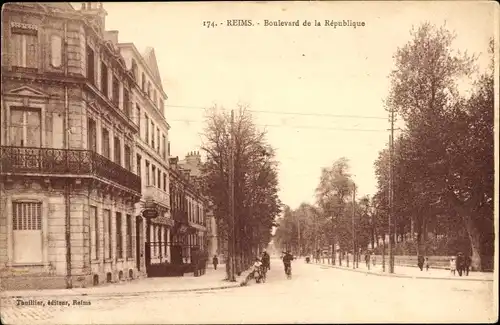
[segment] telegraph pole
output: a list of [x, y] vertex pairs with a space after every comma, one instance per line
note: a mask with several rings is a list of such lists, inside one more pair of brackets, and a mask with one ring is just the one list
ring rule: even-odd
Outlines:
[[388, 245], [389, 251], [389, 273], [394, 273], [394, 268], [393, 235], [393, 218], [394, 220], [393, 211], [393, 183], [394, 185], [393, 179], [394, 175], [393, 170], [393, 148], [394, 144], [393, 140], [394, 132], [394, 111], [391, 107], [390, 116], [390, 121], [391, 125], [390, 134], [390, 153], [389, 174], [390, 176], [389, 187], [389, 241]]
[[356, 190], [356, 186], [357, 185], [353, 184], [353, 199], [352, 204], [353, 202], [352, 211], [352, 235], [353, 255], [353, 269], [355, 269], [356, 265], [355, 261], [357, 256], [356, 256], [355, 237], [355, 204]]
[[236, 252], [235, 251], [235, 239], [236, 233], [235, 226], [234, 191], [234, 112], [235, 111], [231, 110], [230, 136], [230, 150], [229, 173], [229, 185], [230, 189], [229, 194], [229, 199], [231, 226], [231, 244], [230, 242], [231, 250], [231, 258], [230, 277], [228, 281], [235, 282], [235, 268], [236, 264], [235, 259]]

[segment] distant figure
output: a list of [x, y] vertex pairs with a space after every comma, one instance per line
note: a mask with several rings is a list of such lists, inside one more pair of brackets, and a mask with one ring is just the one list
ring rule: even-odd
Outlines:
[[266, 268], [266, 272], [268, 270], [270, 270], [270, 257], [266, 250], [265, 249], [262, 253], [261, 259], [262, 263], [262, 266]]
[[429, 266], [429, 260], [427, 256], [425, 259], [425, 267], [427, 272], [429, 269], [430, 264]]
[[365, 262], [368, 269], [369, 271], [370, 269], [370, 254], [371, 253], [367, 252], [365, 254]]
[[456, 268], [456, 264], [455, 257], [452, 257], [450, 260], [450, 270], [453, 275], [455, 275]]
[[376, 261], [376, 258], [374, 254], [371, 256], [372, 264], [375, 268]]
[[462, 274], [465, 270], [465, 259], [462, 252], [460, 252], [457, 254], [456, 261], [456, 269], [458, 272], [459, 276], [462, 276]]
[[214, 266], [214, 269], [217, 270], [218, 260], [217, 256], [215, 254], [212, 261], [212, 262]]
[[469, 274], [469, 272], [471, 265], [471, 259], [469, 255], [466, 255], [464, 259], [464, 271], [466, 276], [470, 275]]
[[418, 260], [417, 264], [421, 271], [423, 271], [424, 261], [424, 257], [420, 255], [418, 256]]

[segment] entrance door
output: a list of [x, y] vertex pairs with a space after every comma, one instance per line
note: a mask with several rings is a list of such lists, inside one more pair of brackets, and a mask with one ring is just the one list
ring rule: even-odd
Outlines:
[[174, 264], [183, 264], [182, 250], [182, 246], [178, 245], [175, 245], [171, 246], [171, 263]]
[[141, 249], [143, 240], [142, 231], [143, 230], [142, 223], [142, 219], [137, 217], [136, 222], [136, 266], [137, 270], [141, 271]]

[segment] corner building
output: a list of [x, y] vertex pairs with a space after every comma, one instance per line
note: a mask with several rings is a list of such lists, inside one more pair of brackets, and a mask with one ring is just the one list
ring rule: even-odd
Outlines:
[[136, 204], [141, 197], [141, 179], [135, 172], [135, 141], [140, 127], [132, 118], [131, 95], [137, 83], [133, 73], [128, 70], [119, 50], [110, 40], [114, 36], [105, 31], [105, 12], [100, 2], [82, 3], [81, 9], [76, 10], [68, 3], [29, 3], [13, 2], [4, 5], [2, 14], [2, 79], [0, 175], [0, 273], [2, 290], [86, 287], [102, 283], [132, 279], [141, 275], [140, 267], [141, 257], [134, 248], [137, 244], [137, 222], [134, 217]]

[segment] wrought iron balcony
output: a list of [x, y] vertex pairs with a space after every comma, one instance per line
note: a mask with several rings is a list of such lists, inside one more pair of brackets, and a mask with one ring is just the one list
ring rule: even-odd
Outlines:
[[151, 185], [147, 185], [145, 191], [144, 196], [146, 201], [150, 201], [158, 204], [163, 206], [167, 208], [169, 208], [170, 202], [169, 194], [155, 186]]
[[2, 173], [11, 173], [16, 174], [31, 173], [48, 175], [61, 174], [84, 175], [95, 176], [106, 179], [139, 193], [141, 192], [141, 182], [140, 177], [96, 152], [88, 150], [43, 148], [27, 147], [0, 146], [0, 164]]

